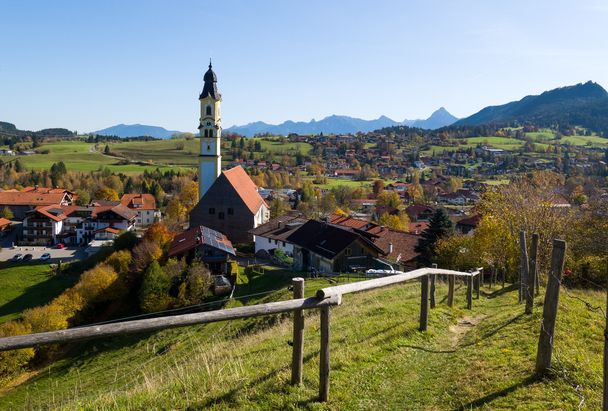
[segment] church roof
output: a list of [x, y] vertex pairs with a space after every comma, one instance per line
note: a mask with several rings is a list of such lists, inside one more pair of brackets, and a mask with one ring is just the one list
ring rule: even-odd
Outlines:
[[213, 98], [217, 100], [221, 100], [221, 95], [217, 89], [217, 79], [216, 75], [212, 69], [212, 65], [210, 61], [209, 67], [207, 71], [204, 76], [204, 85], [203, 90], [198, 98], [201, 99], [208, 97], [209, 95]]
[[231, 169], [223, 171], [222, 173], [230, 184], [235, 190], [252, 213], [256, 214], [260, 208], [265, 202], [258, 192], [256, 186], [244, 169], [240, 166], [236, 166]]

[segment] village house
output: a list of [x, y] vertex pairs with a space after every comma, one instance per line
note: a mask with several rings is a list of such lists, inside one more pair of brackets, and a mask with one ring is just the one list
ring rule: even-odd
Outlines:
[[67, 190], [58, 188], [53, 189], [40, 187], [27, 187], [19, 191], [14, 189], [0, 192], [0, 209], [6, 208], [10, 209], [13, 214], [13, 219], [19, 221], [23, 220], [28, 212], [40, 206], [48, 206], [52, 205], [67, 206], [71, 204], [76, 198], [75, 194]]
[[287, 241], [287, 238], [306, 222], [308, 221], [298, 213], [294, 213], [275, 218], [262, 225], [249, 231], [253, 235], [255, 246], [255, 253], [267, 252], [269, 253], [273, 250], [278, 249], [283, 251], [288, 255], [293, 255], [293, 244]]
[[61, 235], [63, 227], [63, 221], [66, 217], [60, 205], [49, 205], [47, 206], [39, 206], [32, 210], [27, 211], [23, 223], [23, 227], [22, 234], [24, 243], [32, 245], [51, 245], [56, 243], [59, 235]]
[[170, 246], [168, 254], [170, 258], [184, 258], [189, 262], [196, 258], [201, 260], [210, 269], [213, 274], [228, 274], [228, 261], [237, 255], [231, 242], [226, 236], [219, 232], [204, 226], [196, 226], [175, 236]]
[[234, 243], [247, 243], [253, 241], [253, 235], [248, 231], [268, 221], [270, 217], [269, 207], [258, 192], [256, 186], [242, 167], [238, 166], [228, 170], [223, 171], [199, 201], [190, 213], [190, 227], [204, 226], [223, 233]]
[[357, 271], [373, 266], [377, 258], [385, 254], [383, 250], [361, 234], [347, 228], [321, 221], [309, 220], [288, 237], [287, 241], [294, 245], [293, 256], [294, 260], [293, 265], [294, 270], [314, 270], [327, 273]]
[[364, 220], [342, 215], [332, 214], [327, 218], [330, 223], [348, 227], [364, 235], [384, 252], [384, 258], [392, 263], [396, 263], [403, 269], [413, 269], [417, 268], [417, 261], [418, 254], [415, 250], [419, 240], [419, 237], [406, 232], [386, 227]]
[[52, 245], [60, 242], [73, 245], [81, 245], [86, 244], [93, 240], [113, 240], [124, 231], [133, 231], [137, 213], [117, 202], [109, 202], [113, 204], [93, 204], [89, 206], [63, 206], [59, 205], [41, 206], [29, 211], [23, 221], [22, 239], [18, 242], [23, 244], [36, 245]]
[[138, 228], [143, 228], [147, 227], [160, 219], [160, 212], [156, 207], [156, 202], [155, 197], [151, 194], [124, 194], [120, 200], [121, 204], [136, 212], [137, 216], [135, 226]]

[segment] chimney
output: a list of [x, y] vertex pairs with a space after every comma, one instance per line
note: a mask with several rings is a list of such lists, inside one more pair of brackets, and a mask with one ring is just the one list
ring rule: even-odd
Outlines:
[[389, 253], [390, 255], [393, 251], [393, 243], [391, 243], [393, 242], [389, 243]]

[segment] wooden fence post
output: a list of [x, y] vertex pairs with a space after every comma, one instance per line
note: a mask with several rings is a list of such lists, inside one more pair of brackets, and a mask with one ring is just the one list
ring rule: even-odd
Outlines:
[[420, 325], [419, 330], [423, 332], [427, 330], [428, 322], [429, 300], [429, 275], [425, 275], [420, 277], [421, 285], [421, 294], [420, 317]]
[[453, 307], [454, 296], [455, 278], [453, 275], [448, 275], [448, 289], [447, 304], [449, 307]]
[[533, 314], [534, 298], [534, 294], [537, 271], [536, 268], [536, 264], [538, 243], [539, 237], [537, 233], [534, 233], [532, 237], [530, 258], [528, 267], [527, 276], [527, 283], [525, 288], [526, 292], [525, 297], [526, 297], [526, 301], [525, 314]]
[[467, 309], [472, 309], [472, 294], [473, 282], [473, 278], [472, 276], [468, 276], [467, 279]]
[[474, 277], [474, 281], [476, 294], [476, 299], [478, 299], [480, 298], [480, 294], [481, 282], [483, 278], [483, 267], [480, 271], [480, 273]]
[[[293, 329], [293, 340], [292, 363], [291, 385], [298, 385], [302, 383], [303, 356], [304, 344], [304, 315], [302, 310], [294, 310]], [[304, 298], [304, 290], [305, 280], [300, 277], [292, 278], [293, 294], [293, 299]]]
[[608, 411], [608, 290], [606, 293], [606, 327], [604, 330], [604, 400], [602, 404], [602, 408], [604, 411]]
[[519, 292], [519, 303], [522, 303], [526, 297], [527, 293], [526, 291], [529, 268], [528, 264], [529, 264], [527, 249], [526, 240], [526, 232], [522, 230], [520, 233], [520, 238], [519, 242], [520, 246], [520, 259]]
[[329, 307], [322, 307], [320, 310], [320, 325], [321, 329], [320, 344], [320, 376], [319, 397], [321, 402], [326, 402], [329, 398], [329, 384], [330, 362], [330, 311]]
[[[436, 279], [437, 275], [433, 273], [430, 277], [431, 284], [430, 285], [430, 308], [435, 308], [436, 306], [435, 296], [436, 286]], [[432, 267], [433, 268], [437, 269], [437, 264], [433, 262]]]
[[537, 353], [536, 366], [536, 371], [539, 375], [545, 373], [551, 365], [552, 350], [554, 341], [553, 339], [559, 299], [559, 293], [564, 266], [566, 247], [566, 241], [554, 239], [551, 262], [551, 268], [549, 273], [543, 310], [543, 316], [540, 333]]
[[538, 255], [539, 233], [533, 233], [532, 238], [530, 249], [530, 254], [529, 271], [534, 277], [534, 295], [540, 295], [539, 284], [539, 280], [538, 259]]

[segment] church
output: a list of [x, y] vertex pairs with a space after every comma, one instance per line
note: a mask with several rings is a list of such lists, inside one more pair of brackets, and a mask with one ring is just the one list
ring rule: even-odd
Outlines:
[[202, 225], [222, 233], [235, 244], [253, 242], [253, 237], [248, 231], [269, 221], [270, 217], [269, 207], [259, 194], [256, 186], [243, 168], [239, 166], [223, 171], [221, 169], [221, 96], [217, 88], [217, 78], [210, 62], [208, 71], [204, 74], [204, 86], [199, 98], [200, 103], [199, 134], [200, 145], [199, 164], [199, 203], [191, 210], [189, 222], [190, 228]]

